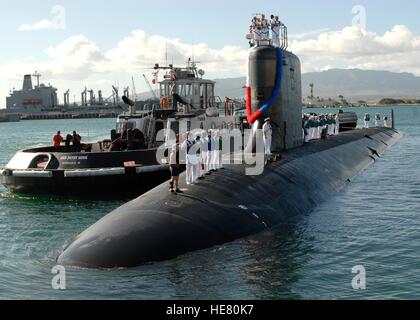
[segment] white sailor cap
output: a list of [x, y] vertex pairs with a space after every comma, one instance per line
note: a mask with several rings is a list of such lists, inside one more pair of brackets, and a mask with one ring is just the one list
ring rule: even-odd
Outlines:
[[269, 117], [265, 119], [264, 122], [272, 121], [271, 120], [271, 118]]

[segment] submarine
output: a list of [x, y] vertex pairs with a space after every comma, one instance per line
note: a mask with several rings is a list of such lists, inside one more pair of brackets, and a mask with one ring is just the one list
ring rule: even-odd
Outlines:
[[[61, 265], [95, 269], [130, 268], [153, 262], [169, 260], [190, 252], [207, 249], [257, 234], [277, 226], [290, 217], [310, 213], [317, 205], [333, 196], [348, 184], [352, 179], [377, 161], [396, 142], [403, 136], [394, 128], [380, 128], [345, 130], [337, 135], [305, 143], [302, 127], [302, 104], [301, 67], [299, 58], [287, 49], [287, 38], [283, 37], [280, 48], [272, 46], [271, 41], [257, 41], [249, 52], [247, 95], [247, 120], [253, 131], [242, 155], [224, 153], [225, 170], [219, 170], [194, 185], [185, 185], [185, 172], [181, 177], [181, 187], [184, 192], [179, 194], [169, 193], [167, 183], [161, 185], [110, 213], [71, 241], [56, 260]], [[273, 150], [276, 155], [265, 158], [262, 174], [247, 175], [248, 163], [233, 163], [232, 159], [259, 155], [258, 139], [265, 117], [271, 117], [273, 124]]]

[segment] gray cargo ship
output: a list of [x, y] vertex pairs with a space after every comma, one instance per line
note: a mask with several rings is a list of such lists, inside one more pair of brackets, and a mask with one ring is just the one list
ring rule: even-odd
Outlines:
[[[10, 94], [6, 99], [6, 109], [1, 111], [0, 115], [0, 119], [21, 120], [69, 119], [76, 118], [101, 118], [110, 117], [114, 118], [123, 112], [128, 110], [121, 100], [119, 94], [119, 88], [112, 86], [112, 94], [109, 98], [104, 98], [101, 90], [95, 92], [86, 88], [81, 92], [81, 101], [78, 105], [76, 102], [70, 103], [70, 92], [68, 89], [63, 96], [63, 103], [60, 105], [57, 93], [57, 89], [50, 84], [46, 85], [40, 82], [41, 74], [36, 72], [32, 75], [28, 74], [24, 76], [22, 88], [18, 90], [13, 89]], [[124, 95], [129, 95], [129, 89], [128, 87], [124, 89]], [[34, 87], [32, 77], [36, 78], [36, 84]]]

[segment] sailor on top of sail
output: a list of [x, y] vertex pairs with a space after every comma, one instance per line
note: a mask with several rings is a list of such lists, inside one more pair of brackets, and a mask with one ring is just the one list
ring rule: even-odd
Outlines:
[[269, 25], [268, 21], [265, 17], [265, 15], [262, 15], [261, 20], [261, 31], [263, 40], [269, 40]]
[[251, 22], [249, 29], [249, 33], [252, 34], [253, 34], [256, 29], [257, 29], [258, 23], [258, 18], [255, 16], [254, 16]]
[[260, 41], [264, 39], [262, 27], [261, 25], [257, 25], [255, 29], [254, 30], [254, 39], [256, 42]]
[[270, 25], [272, 32], [272, 43], [274, 47], [280, 47], [280, 31], [281, 23], [278, 16], [274, 17], [274, 15], [271, 15]]

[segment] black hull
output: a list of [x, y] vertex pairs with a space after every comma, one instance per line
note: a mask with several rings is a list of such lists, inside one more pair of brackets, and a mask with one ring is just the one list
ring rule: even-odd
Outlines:
[[[70, 149], [65, 147], [57, 148], [49, 147], [26, 150], [18, 152], [5, 169], [0, 172], [0, 181], [10, 192], [31, 195], [45, 195], [95, 198], [132, 198], [142, 194], [170, 179], [169, 167], [156, 163], [156, 149], [119, 152], [82, 153], [74, 152]], [[39, 158], [42, 163], [44, 157], [48, 158], [48, 164], [43, 170], [32, 166]], [[26, 169], [17, 169], [26, 158]], [[132, 165], [126, 167], [128, 163]]]
[[377, 160], [387, 148], [397, 142], [402, 136], [392, 129], [357, 130], [308, 144], [284, 154], [282, 160], [267, 166], [262, 176], [245, 176], [243, 165], [231, 166], [213, 175], [179, 195], [169, 194], [166, 185], [162, 185], [114, 211], [77, 237], [58, 259], [58, 264], [94, 268], [134, 267], [149, 262], [167, 260], [192, 251], [204, 249], [230, 242], [234, 240], [250, 236], [276, 226], [290, 217], [310, 212], [317, 204], [326, 200], [346, 185], [350, 180]]
[[11, 192], [26, 195], [41, 195], [86, 198], [97, 198], [103, 200], [121, 198], [131, 198], [139, 196], [170, 179], [169, 169], [165, 171], [114, 176], [84, 177], [66, 178], [61, 174], [57, 174], [50, 178], [23, 177], [3, 176], [0, 178], [3, 185]]

